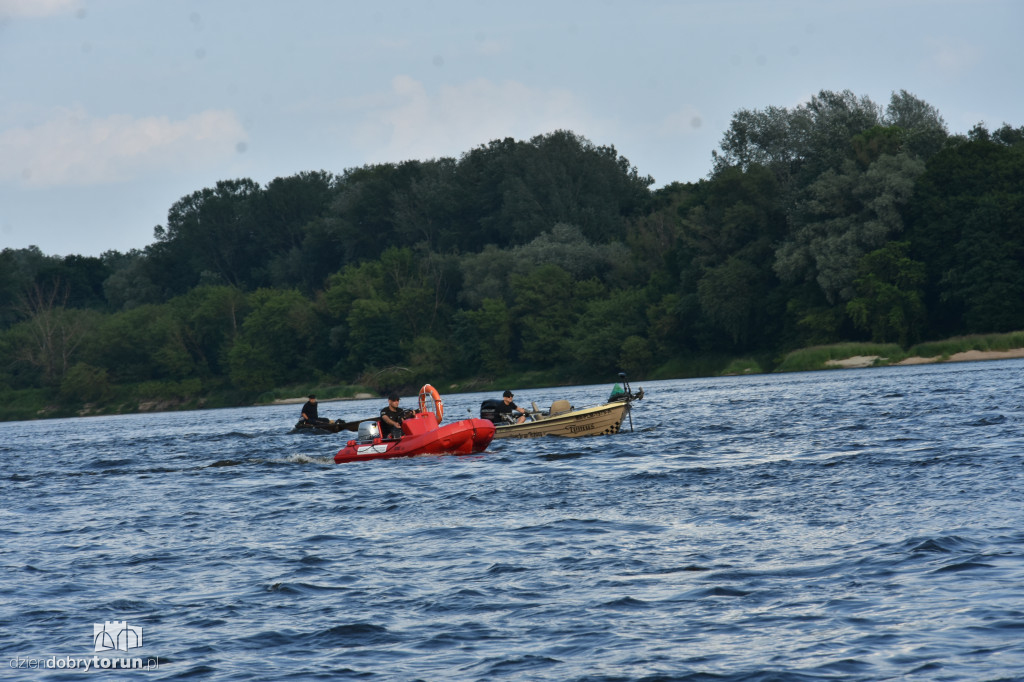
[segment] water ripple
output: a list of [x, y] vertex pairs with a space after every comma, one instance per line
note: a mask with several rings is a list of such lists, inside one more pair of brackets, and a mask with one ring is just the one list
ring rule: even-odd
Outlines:
[[[0, 424], [0, 561], [7, 579], [0, 587], [0, 648], [12, 657], [59, 652], [91, 657], [93, 625], [123, 620], [145, 631], [143, 656], [160, 657], [153, 679], [745, 680], [1022, 679], [1024, 618], [1018, 587], [1024, 583], [1024, 408], [1018, 362], [1006, 362], [644, 383], [647, 396], [634, 410], [634, 432], [581, 440], [498, 441], [480, 456], [416, 458], [335, 466], [332, 458], [346, 436], [291, 434], [294, 406]], [[561, 396], [583, 405], [607, 397], [607, 385], [520, 392], [541, 405]], [[451, 414], [473, 413], [485, 395], [446, 395]], [[38, 679], [80, 679], [80, 673], [41, 670]], [[380, 407], [370, 401], [351, 405], [353, 416]]]

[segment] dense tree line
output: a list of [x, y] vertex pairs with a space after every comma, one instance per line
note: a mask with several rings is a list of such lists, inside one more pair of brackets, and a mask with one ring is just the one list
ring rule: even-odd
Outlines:
[[849, 92], [822, 91], [804, 106], [736, 112], [705, 180], [650, 189], [653, 184], [612, 147], [597, 146], [570, 131], [559, 131], [526, 141], [496, 140], [451, 158], [302, 173], [260, 185], [249, 179], [224, 180], [175, 202], [150, 247], [96, 257], [46, 255], [35, 248], [0, 251], [0, 390], [46, 387], [70, 400], [101, 401], [113, 385], [153, 382], [176, 385], [184, 392], [229, 385], [249, 396], [290, 382], [373, 380], [380, 384], [477, 376], [494, 377], [526, 368], [560, 368], [578, 380], [600, 380], [621, 367], [641, 377], [678, 358], [713, 353], [773, 358], [794, 347], [856, 339], [910, 343], [939, 336], [1024, 329], [1024, 128], [978, 126], [965, 135], [951, 135], [936, 109], [905, 92], [895, 93], [885, 107]]

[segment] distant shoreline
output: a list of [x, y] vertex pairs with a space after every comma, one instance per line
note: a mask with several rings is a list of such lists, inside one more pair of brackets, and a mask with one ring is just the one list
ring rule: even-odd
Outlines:
[[891, 364], [884, 364], [886, 359], [881, 356], [873, 355], [854, 356], [840, 360], [829, 360], [825, 363], [827, 367], [850, 368], [862, 368], [875, 366], [881, 363], [885, 366], [903, 366], [940, 363], [947, 362], [967, 362], [1024, 358], [1024, 348], [1002, 351], [988, 351], [972, 350], [955, 353], [946, 358], [940, 355], [925, 358], [919, 356], [909, 357]]
[[[829, 360], [825, 362], [825, 369], [839, 368], [846, 369], [868, 368], [878, 366], [909, 366], [957, 362], [969, 362], [1024, 358], [1024, 347], [1002, 351], [989, 351], [973, 350], [958, 352], [948, 356], [938, 355], [930, 357], [912, 356], [893, 363], [888, 363], [885, 357], [878, 355], [859, 355], [837, 360]], [[318, 401], [322, 403], [330, 402], [373, 399], [379, 397], [369, 393], [359, 393], [350, 397], [326, 398]], [[261, 403], [265, 405], [275, 405], [302, 404], [307, 400], [307, 396], [277, 399], [270, 403]], [[794, 370], [797, 372], [809, 370]]]
[[[895, 344], [850, 343], [807, 348], [792, 352], [782, 366], [768, 372], [761, 371], [755, 362], [746, 363], [734, 371], [726, 370], [716, 374], [679, 374], [647, 377], [649, 381], [691, 377], [709, 378], [759, 374], [783, 374], [809, 371], [906, 366], [960, 362], [1024, 359], [1024, 331], [1014, 333], [923, 344], [921, 350], [928, 354], [905, 356]], [[383, 399], [380, 395], [369, 392], [365, 386], [355, 387], [353, 395], [337, 396], [337, 386], [304, 386], [297, 395], [243, 404], [209, 404], [206, 396], [138, 398], [135, 409], [126, 409], [130, 401], [104, 405], [88, 403], [80, 406], [58, 406], [44, 396], [38, 405], [27, 404], [22, 408], [9, 401], [0, 422], [72, 417], [103, 416], [117, 414], [147, 414], [176, 411], [236, 407], [302, 405], [311, 392], [324, 395], [319, 402], [328, 403], [350, 401]], [[502, 384], [519, 385], [522, 389], [576, 385], [571, 383], [541, 383], [521, 377], [502, 377]], [[994, 345], [1015, 346], [1004, 350], [986, 350], [970, 349], [969, 343], [990, 347]], [[483, 390], [486, 385], [474, 383], [474, 390]], [[449, 386], [452, 391], [464, 386]], [[287, 394], [285, 388], [277, 394]]]
[[[350, 397], [341, 397], [318, 399], [318, 403], [357, 400], [373, 399], [379, 397], [369, 393], [358, 393]], [[270, 403], [262, 403], [268, 405], [304, 404], [308, 400], [308, 396], [277, 399]]]

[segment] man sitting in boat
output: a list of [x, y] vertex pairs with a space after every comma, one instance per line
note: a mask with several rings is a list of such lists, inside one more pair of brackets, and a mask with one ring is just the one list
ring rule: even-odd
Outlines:
[[302, 406], [300, 423], [303, 422], [310, 424], [325, 423], [330, 423], [329, 419], [318, 417], [318, 410], [316, 396], [312, 394], [308, 396], [308, 401]]
[[380, 410], [380, 416], [381, 428], [383, 437], [396, 439], [402, 437], [402, 422], [408, 412], [399, 407], [400, 398], [396, 392], [391, 392], [388, 396], [388, 405]]
[[503, 399], [501, 404], [497, 405], [496, 410], [496, 415], [503, 420], [506, 420], [506, 415], [508, 415], [507, 421], [511, 421], [511, 416], [513, 412], [520, 412], [519, 416], [516, 418], [515, 423], [523, 423], [526, 418], [526, 409], [519, 407], [512, 401], [514, 394], [509, 390], [503, 391]]

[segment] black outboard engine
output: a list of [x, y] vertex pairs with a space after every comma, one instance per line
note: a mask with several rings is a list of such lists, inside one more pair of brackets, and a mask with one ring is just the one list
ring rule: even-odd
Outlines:
[[498, 412], [498, 408], [503, 404], [503, 400], [499, 399], [488, 399], [483, 401], [480, 411], [480, 418], [489, 420], [495, 424], [504, 423], [504, 421]]

